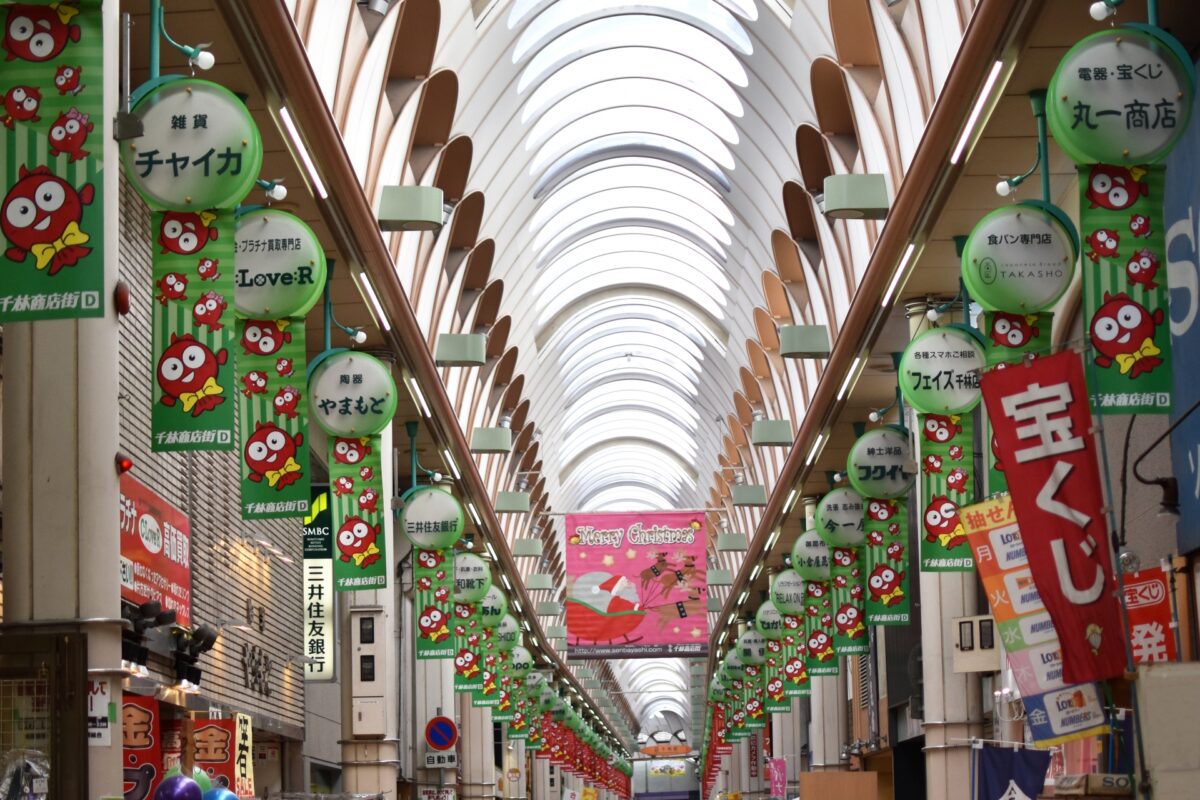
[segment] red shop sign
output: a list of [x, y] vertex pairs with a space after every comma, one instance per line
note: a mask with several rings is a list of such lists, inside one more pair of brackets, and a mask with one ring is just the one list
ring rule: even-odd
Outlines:
[[1104, 516], [1099, 467], [1081, 355], [1066, 351], [1017, 366], [993, 370], [983, 375], [982, 390], [1021, 529], [1033, 579], [1062, 643], [1065, 681], [1070, 684], [1091, 682], [1122, 674], [1125, 667], [1124, 633], [1113, 572], [1109, 533]]
[[1160, 568], [1144, 570], [1126, 575], [1124, 579], [1124, 594], [1129, 625], [1129, 633], [1133, 659], [1136, 664], [1175, 661], [1177, 654], [1174, 632], [1172, 628], [1172, 606], [1167, 572]]
[[120, 499], [119, 510], [122, 599], [137, 604], [158, 600], [164, 610], [176, 610], [178, 625], [191, 627], [190, 525], [186, 515], [126, 472], [120, 478]]

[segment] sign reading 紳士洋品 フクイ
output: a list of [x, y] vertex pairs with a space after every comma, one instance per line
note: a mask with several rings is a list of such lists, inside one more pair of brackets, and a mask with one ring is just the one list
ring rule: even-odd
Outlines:
[[121, 569], [121, 598], [137, 605], [151, 601], [158, 601], [164, 610], [175, 611], [177, 624], [184, 627], [191, 626], [190, 523], [186, 515], [128, 473], [120, 476], [119, 516]]
[[3, 267], [5, 279], [0, 290], [0, 322], [104, 316], [101, 298], [104, 281], [104, 183], [103, 26], [100, 0], [83, 0], [78, 3], [5, 4], [1, 9], [5, 34], [0, 44], [6, 55], [0, 119], [5, 127], [6, 152], [0, 167], [0, 228], [4, 237]]
[[126, 176], [151, 208], [190, 211], [210, 208], [234, 209], [254, 187], [260, 173], [263, 151], [261, 136], [246, 104], [228, 89], [212, 82], [190, 78], [176, 78], [154, 86], [136, 101], [131, 111], [142, 121], [143, 135], [121, 143], [120, 150]]
[[906, 495], [916, 476], [914, 457], [907, 432], [900, 427], [884, 426], [867, 431], [855, 441], [847, 458], [847, 475], [852, 486], [864, 497], [887, 498], [897, 498]]
[[312, 488], [312, 499], [308, 516], [304, 519], [303, 538], [303, 565], [304, 583], [302, 601], [304, 634], [302, 655], [307, 657], [304, 673], [306, 681], [329, 681], [335, 679], [334, 626], [334, 589], [332, 563], [333, 553], [332, 518], [328, 487]]
[[1037, 200], [999, 208], [987, 214], [978, 222], [968, 238], [962, 256], [962, 277], [971, 297], [987, 310], [1026, 314], [1052, 307], [1070, 285], [1078, 255], [1078, 236], [1068, 217], [1059, 209]]

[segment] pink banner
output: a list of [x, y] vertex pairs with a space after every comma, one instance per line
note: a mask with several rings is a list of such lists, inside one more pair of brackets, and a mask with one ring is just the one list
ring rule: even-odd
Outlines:
[[570, 658], [626, 658], [705, 655], [707, 648], [706, 530], [703, 512], [638, 512], [566, 515], [566, 546], [568, 654]]
[[786, 759], [782, 758], [772, 758], [767, 761], [770, 784], [770, 797], [775, 798], [785, 798], [787, 795], [786, 790], [787, 778]]

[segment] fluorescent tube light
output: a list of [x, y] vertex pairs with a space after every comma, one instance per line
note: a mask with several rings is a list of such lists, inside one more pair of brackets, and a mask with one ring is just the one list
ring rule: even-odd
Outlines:
[[482, 524], [480, 517], [476, 508], [473, 503], [474, 502], [469, 502], [467, 505], [470, 515], [474, 521], [477, 526], [481, 526]]
[[881, 306], [885, 308], [889, 306], [894, 295], [905, 277], [913, 259], [916, 251], [916, 243], [909, 243], [899, 263], [885, 292], [881, 301]]
[[748, 590], [744, 590], [739, 596], [737, 604], [740, 608], [743, 605], [748, 597]]
[[279, 107], [279, 118], [308, 176], [314, 192], [321, 199], [325, 199], [329, 196], [326, 188], [319, 175], [313, 160], [291, 117], [290, 113], [286, 107]]
[[763, 564], [760, 562], [755, 565], [750, 577], [750, 583], [757, 579], [762, 570]]
[[837, 394], [837, 400], [840, 401], [844, 400], [856, 379], [860, 369], [863, 359], [861, 355], [856, 358], [847, 372], [843, 383]]
[[[787, 514], [792, 510], [798, 495], [797, 489], [791, 489], [784, 506], [783, 513]], [[775, 532], [776, 539], [778, 535], [778, 531]], [[768, 545], [768, 550], [770, 549], [770, 545]], [[811, 463], [811, 454], [810, 459], [809, 463]]]
[[456, 463], [449, 451], [450, 450], [443, 448], [442, 453], [444, 461], [456, 480], [461, 480], [462, 476]]
[[423, 415], [427, 419], [432, 418], [432, 413], [425, 397], [414, 377], [408, 376], [406, 380], [414, 400], [418, 405]]
[[495, 550], [490, 542], [486, 542], [485, 545], [488, 553], [493, 561], [498, 560], [496, 554]]
[[777, 542], [781, 534], [781, 528], [776, 528], [769, 537], [765, 548], [765, 552], [769, 553]]
[[993, 90], [1004, 65], [1004, 61], [995, 61], [970, 113], [959, 139], [952, 152], [950, 158], [950, 164], [958, 164], [975, 133], [977, 125], [984, 110], [988, 104]]
[[506, 574], [502, 574], [501, 579], [506, 588], [510, 591], [512, 590], [512, 587], [508, 577]]
[[[805, 465], [810, 466], [816, 459], [824, 443], [826, 435], [823, 431], [818, 436], [811, 449], [806, 460]], [[794, 489], [792, 493], [796, 493]]]
[[377, 325], [384, 331], [390, 331], [391, 327], [390, 322], [370, 281], [365, 275], [360, 273], [358, 283], [366, 295], [369, 302], [372, 307], [375, 314]]

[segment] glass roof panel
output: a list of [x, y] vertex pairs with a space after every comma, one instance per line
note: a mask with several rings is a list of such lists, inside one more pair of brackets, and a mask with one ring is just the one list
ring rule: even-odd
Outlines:
[[568, 249], [564, 250], [554, 262], [545, 268], [543, 274], [546, 280], [555, 280], [558, 276], [572, 269], [580, 262], [624, 252], [633, 253], [644, 253], [687, 264], [727, 291], [731, 285], [725, 271], [717, 261], [693, 242], [676, 234], [654, 229], [634, 228], [620, 228], [601, 231], [580, 239]]
[[535, 197], [565, 181], [574, 173], [586, 167], [615, 158], [631, 156], [646, 156], [673, 163], [697, 174], [712, 185], [724, 191], [730, 191], [731, 185], [725, 173], [717, 163], [691, 145], [665, 135], [640, 132], [612, 134], [584, 142], [565, 153], [538, 175], [534, 191]]
[[536, 259], [549, 255], [556, 255], [584, 236], [613, 227], [623, 227], [636, 223], [678, 234], [695, 242], [723, 260], [728, 256], [724, 246], [732, 241], [725, 227], [719, 227], [714, 231], [707, 230], [693, 220], [678, 214], [654, 208], [610, 208], [573, 222], [568, 226], [548, 240], [540, 235], [536, 238], [533, 247]]
[[623, 185], [592, 192], [559, 210], [556, 214], [542, 220], [532, 219], [528, 230], [535, 232], [541, 229], [543, 233], [560, 230], [572, 221], [609, 208], [645, 207], [668, 210], [685, 217], [696, 215], [695, 221], [718, 232], [724, 232], [724, 238], [718, 237], [727, 245], [730, 241], [726, 227], [719, 218], [705, 207], [688, 196], [657, 188], [632, 185]]
[[521, 120], [525, 124], [535, 119], [539, 122], [552, 114], [557, 115], [564, 105], [578, 106], [586, 102], [601, 108], [616, 105], [619, 99], [634, 105], [656, 102], [659, 95], [672, 107], [712, 127], [727, 138], [716, 126], [725, 126], [725, 122], [709, 121], [712, 109], [734, 117], [741, 117], [744, 112], [742, 105], [736, 94], [726, 84], [726, 91], [708, 96], [698, 94], [696, 89], [657, 77], [642, 77], [638, 74], [612, 76], [598, 81], [593, 74], [580, 68], [576, 76], [575, 65], [580, 62], [573, 62], [548, 78], [533, 92], [523, 106]]
[[[744, 71], [739, 64], [737, 72], [727, 75], [704, 63], [672, 49], [662, 49], [656, 46], [626, 45], [583, 55], [552, 74], [556, 75], [566, 74], [558, 80], [571, 90], [596, 82], [619, 77], [654, 76], [691, 89], [705, 96], [714, 96], [714, 101], [723, 106], [728, 100], [719, 99], [734, 93], [730, 85], [745, 86], [747, 82]], [[534, 71], [532, 64], [522, 72], [518, 80], [518, 93], [523, 94], [533, 86], [537, 86], [551, 73]], [[544, 69], [548, 70], [555, 65], [546, 64]]]
[[561, 184], [541, 200], [530, 221], [530, 230], [536, 230], [550, 217], [572, 203], [597, 193], [623, 187], [652, 188], [687, 198], [702, 207], [726, 225], [734, 224], [734, 216], [721, 196], [706, 183], [691, 173], [683, 173], [665, 168], [665, 162], [659, 162], [660, 167], [626, 164], [591, 171], [580, 177]]
[[589, 342], [586, 346], [571, 349], [560, 362], [561, 369], [568, 378], [579, 367], [619, 358], [631, 361], [637, 356], [661, 361], [680, 371], [694, 375], [697, 380], [702, 372], [702, 359], [693, 357], [686, 348], [662, 339], [618, 334]]
[[[694, 406], [683, 402], [678, 395], [654, 383], [632, 382], [612, 382], [605, 384], [605, 392], [584, 399], [574, 404], [567, 406], [561, 418], [563, 427], [572, 427], [575, 421], [585, 419], [598, 409], [630, 404], [637, 405], [644, 404], [679, 419], [689, 419], [694, 423], [699, 421], [699, 415]], [[621, 399], [613, 399], [613, 395], [619, 395]]]
[[606, 510], [610, 511], [627, 510], [656, 510], [672, 508], [675, 504], [674, 499], [664, 494], [654, 491], [647, 487], [625, 486], [605, 489], [593, 495], [582, 498], [580, 504], [583, 510]]
[[541, 145], [529, 166], [530, 175], [540, 173], [546, 166], [581, 144], [613, 134], [656, 134], [688, 145], [725, 170], [733, 170], [734, 159], [727, 145], [711, 130], [689, 118], [670, 110], [639, 107], [621, 107], [600, 110], [572, 121], [558, 130]]
[[646, 254], [616, 253], [613, 258], [619, 258], [626, 266], [588, 273], [587, 267], [596, 262], [586, 262], [580, 269], [565, 273], [538, 295], [538, 304], [547, 303], [536, 318], [539, 327], [555, 316], [564, 308], [589, 294], [614, 286], [652, 286], [676, 293], [686, 293], [694, 299], [705, 304], [709, 312], [719, 320], [725, 317], [723, 309], [728, 300], [708, 279], [691, 269], [680, 268], [678, 262], [656, 261]]

